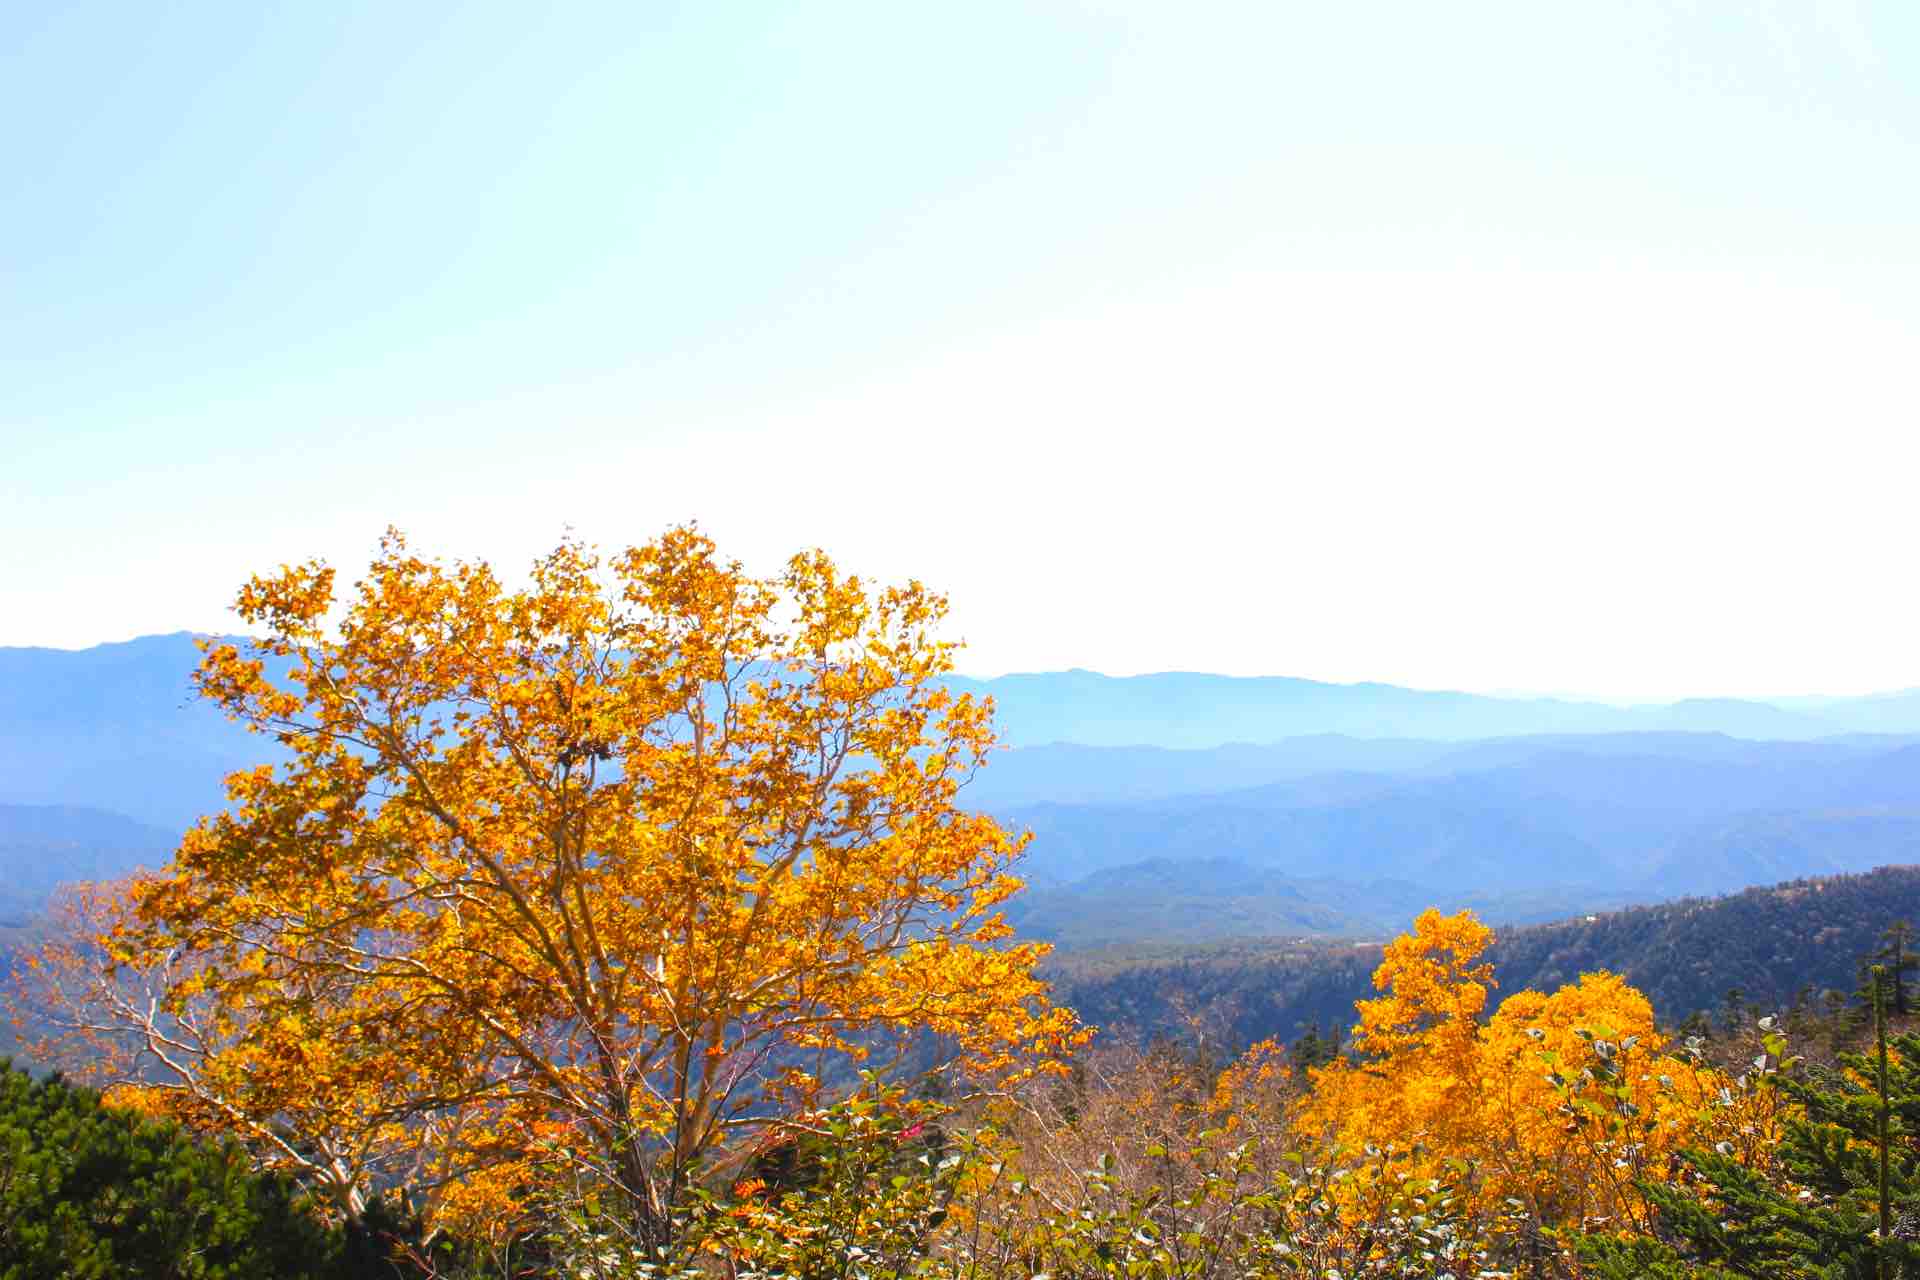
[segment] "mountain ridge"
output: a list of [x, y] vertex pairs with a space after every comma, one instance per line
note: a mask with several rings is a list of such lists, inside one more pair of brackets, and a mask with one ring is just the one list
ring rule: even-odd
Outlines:
[[[1755, 878], [1851, 870], [1914, 855], [1908, 811], [1920, 811], [1920, 738], [1886, 730], [1919, 695], [1900, 693], [1826, 702], [1788, 711], [1742, 700], [1690, 699], [1651, 709], [1306, 680], [1179, 673], [1117, 678], [1082, 669], [949, 684], [995, 695], [1008, 746], [961, 791], [961, 804], [1039, 833], [1025, 871], [1039, 893], [1077, 902], [1090, 920], [1149, 931], [1173, 919], [1139, 907], [1140, 884], [1115, 870], [1152, 860], [1237, 863], [1264, 880], [1251, 892], [1204, 892], [1224, 875], [1171, 878], [1187, 929], [1257, 926], [1270, 915], [1322, 932], [1388, 922], [1365, 906], [1367, 885], [1409, 885], [1437, 900], [1481, 902], [1526, 919], [1553, 908], [1739, 887]], [[0, 804], [84, 806], [123, 814], [175, 836], [201, 815], [224, 807], [224, 776], [273, 757], [274, 747], [194, 697], [190, 677], [199, 657], [196, 634], [182, 632], [77, 650], [0, 648]], [[1163, 738], [1137, 746], [1058, 741], [1070, 734]], [[1741, 736], [1754, 728], [1820, 734], [1776, 739]], [[1086, 936], [1085, 921], [1060, 925], [1057, 936]], [[1085, 881], [1108, 877], [1104, 907]], [[1579, 727], [1589, 715], [1606, 719], [1602, 732]], [[1403, 902], [1395, 890], [1373, 905]]]
[[[1661, 1021], [1668, 1026], [1727, 1003], [1730, 986], [1738, 985], [1740, 1003], [1755, 1015], [1782, 1011], [1801, 997], [1851, 991], [1859, 984], [1859, 961], [1879, 945], [1881, 932], [1898, 921], [1920, 922], [1920, 866], [1890, 866], [1856, 874], [1798, 878], [1709, 898], [1695, 897], [1601, 912], [1518, 928], [1498, 928], [1487, 954], [1501, 995], [1524, 989], [1550, 991], [1593, 971], [1616, 972], [1647, 995]], [[1373, 995], [1370, 979], [1384, 944], [1243, 937], [1202, 946], [1119, 946], [1099, 951], [1056, 953], [1047, 967], [1059, 997], [1092, 1023], [1140, 1037], [1186, 1035], [1195, 1022], [1233, 1051], [1268, 1036], [1290, 1041], [1312, 1028], [1343, 1035], [1354, 1022], [1353, 1001]]]

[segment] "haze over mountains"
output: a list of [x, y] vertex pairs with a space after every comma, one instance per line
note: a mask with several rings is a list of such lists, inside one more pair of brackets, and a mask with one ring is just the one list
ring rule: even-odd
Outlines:
[[259, 760], [261, 742], [229, 722], [219, 710], [196, 699], [189, 677], [200, 657], [192, 637], [183, 633], [71, 651], [34, 648], [0, 648], [0, 803], [77, 805], [108, 809], [176, 833], [223, 800], [224, 774]]
[[1920, 689], [1857, 698], [1783, 698], [1783, 704], [1741, 699], [1687, 699], [1664, 705], [1631, 707], [1549, 698], [1510, 698], [1367, 683], [1344, 685], [1281, 677], [1234, 677], [1180, 672], [1123, 677], [1071, 670], [951, 681], [956, 688], [995, 696], [1003, 739], [1016, 747], [1062, 742], [1101, 746], [1142, 745], [1199, 749], [1234, 742], [1272, 742], [1302, 735], [1337, 734], [1363, 738], [1424, 738], [1450, 741], [1524, 735], [1667, 731], [1723, 733], [1734, 737], [1803, 740], [1849, 733], [1920, 733]]
[[56, 886], [72, 881], [116, 878], [136, 866], [157, 868], [169, 858], [177, 833], [143, 824], [111, 812], [68, 806], [25, 806], [0, 804], [0, 925], [18, 925], [42, 909]]
[[[1624, 904], [1920, 860], [1920, 693], [1766, 702], [1714, 699], [1645, 707], [1181, 673], [1121, 678], [1074, 671], [951, 682], [994, 697], [1005, 750], [966, 788], [964, 800], [1036, 835], [1025, 871], [1034, 888], [1014, 908], [1025, 931], [1073, 943], [1311, 933], [1380, 934], [1426, 905], [1473, 905], [1494, 920], [1537, 920]], [[184, 633], [80, 650], [0, 649], [0, 849], [12, 889], [0, 902], [15, 911], [68, 869], [80, 877], [152, 860], [197, 816], [221, 805], [224, 773], [259, 761], [267, 745], [194, 698], [188, 678], [199, 653]]]
[[1284, 932], [1378, 933], [1394, 930], [1424, 906], [1473, 907], [1490, 920], [1527, 922], [1689, 894], [1721, 893], [1796, 876], [1852, 872], [1920, 860], [1920, 744], [1903, 739], [1856, 739], [1817, 743], [1744, 742], [1715, 735], [1612, 735], [1603, 737], [1520, 739], [1472, 746], [1399, 771], [1327, 773], [1208, 795], [1181, 795], [1134, 802], [1021, 805], [996, 810], [1003, 819], [1036, 835], [1025, 872], [1035, 888], [1014, 911], [1027, 933], [1090, 944], [1108, 931], [1186, 942]]

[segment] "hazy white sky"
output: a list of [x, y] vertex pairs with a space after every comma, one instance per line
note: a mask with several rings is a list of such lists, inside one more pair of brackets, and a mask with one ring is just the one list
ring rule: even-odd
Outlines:
[[0, 19], [0, 133], [10, 188], [0, 206], [0, 643], [75, 646], [170, 629], [219, 629], [247, 572], [318, 553], [350, 570], [394, 522], [424, 550], [523, 563], [569, 527], [614, 544], [692, 517], [755, 565], [816, 544], [859, 571], [922, 578], [950, 591], [970, 670], [1173, 668], [1616, 696], [1849, 692], [1920, 685], [1916, 413], [1920, 335], [1920, 5], [1068, 3], [936, 8], [892, 5], [333, 5], [239, 17], [231, 6], [14, 5]]

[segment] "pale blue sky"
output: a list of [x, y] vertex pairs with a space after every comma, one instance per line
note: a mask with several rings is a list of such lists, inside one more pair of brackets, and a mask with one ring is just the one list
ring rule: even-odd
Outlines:
[[226, 602], [247, 571], [317, 553], [351, 569], [391, 521], [429, 550], [523, 562], [569, 526], [613, 543], [692, 517], [757, 565], [817, 543], [854, 567], [948, 588], [973, 670], [1178, 668], [1612, 695], [1855, 691], [1920, 684], [1915, 391], [1920, 335], [1920, 5], [1068, 3], [1018, 5], [8, 5], [0, 21], [0, 644], [79, 645], [146, 632], [227, 626]]

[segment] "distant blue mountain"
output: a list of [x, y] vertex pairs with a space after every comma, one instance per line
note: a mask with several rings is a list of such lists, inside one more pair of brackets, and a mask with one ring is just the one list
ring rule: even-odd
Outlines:
[[[1749, 743], [1703, 735], [1621, 735], [1579, 739], [1519, 739], [1469, 746], [1401, 773], [1325, 773], [1239, 790], [1161, 799], [1018, 806], [994, 810], [1009, 826], [1034, 834], [1025, 874], [1042, 891], [1070, 890], [1083, 899], [1136, 882], [1115, 874], [1145, 864], [1205, 867], [1183, 885], [1188, 898], [1220, 883], [1223, 860], [1255, 877], [1284, 876], [1291, 887], [1322, 879], [1328, 892], [1306, 891], [1311, 903], [1366, 917], [1366, 902], [1355, 886], [1392, 881], [1418, 887], [1431, 902], [1541, 892], [1568, 911], [1703, 892], [1723, 892], [1782, 877], [1864, 871], [1880, 865], [1920, 861], [1920, 746], [1900, 739], [1812, 743]], [[1291, 930], [1296, 913], [1284, 903], [1276, 924]], [[1223, 890], [1213, 896], [1241, 901], [1249, 893]], [[1267, 888], [1252, 897], [1275, 900]]]
[[171, 833], [109, 812], [70, 806], [17, 806], [0, 804], [0, 924], [15, 924], [37, 912], [57, 885], [72, 881], [114, 879], [138, 867], [157, 869], [172, 855], [175, 838]]
[[[1416, 900], [1471, 902], [1513, 918], [1920, 858], [1920, 692], [1763, 702], [1705, 698], [1643, 708], [1277, 678], [1243, 679], [1181, 672], [1117, 679], [1079, 670], [975, 680], [954, 676], [953, 688], [994, 696], [1004, 749], [963, 791], [963, 802], [1037, 834], [1028, 863], [1033, 924], [1062, 937], [1149, 928], [1180, 915], [1195, 931], [1266, 924], [1285, 932], [1365, 928]], [[12, 806], [14, 864], [68, 877], [102, 875], [169, 849], [192, 820], [223, 805], [223, 776], [270, 757], [273, 746], [194, 698], [189, 679], [200, 653], [184, 633], [80, 650], [0, 649], [0, 806]], [[51, 827], [28, 839], [28, 805]], [[20, 877], [22, 901], [52, 881]]]
[[230, 772], [261, 762], [266, 743], [229, 722], [220, 710], [197, 699], [188, 679], [200, 656], [191, 636], [183, 633], [73, 651], [30, 648], [0, 648], [0, 803], [98, 806], [177, 833], [224, 802], [223, 778]]
[[1175, 796], [1229, 791], [1332, 772], [1399, 773], [1432, 766], [1461, 749], [1458, 743], [1402, 739], [1366, 739], [1328, 733], [1258, 744], [1244, 743], [1189, 749], [1148, 746], [1090, 746], [1061, 742], [1004, 749], [966, 786], [965, 797], [970, 806], [990, 809], [1037, 803], [1145, 802]]
[[1494, 926], [1538, 923], [1649, 900], [1645, 893], [1579, 884], [1517, 889], [1464, 883], [1424, 885], [1404, 880], [1296, 876], [1229, 858], [1189, 860], [1162, 858], [1111, 868], [1066, 885], [1032, 887], [1007, 904], [1007, 917], [1020, 934], [1068, 948], [1211, 942], [1241, 939], [1329, 936], [1384, 938], [1404, 931], [1418, 913], [1432, 906], [1448, 912], [1469, 908]]
[[1376, 683], [1336, 684], [1284, 677], [1237, 677], [1177, 672], [1115, 678], [1077, 669], [1064, 672], [1007, 675], [991, 679], [952, 678], [952, 688], [995, 697], [1002, 739], [1018, 747], [1068, 741], [1084, 745], [1204, 748], [1229, 743], [1269, 743], [1296, 736], [1331, 734], [1370, 739], [1395, 738], [1462, 740], [1529, 735], [1665, 731], [1715, 732], [1743, 738], [1812, 739], [1848, 732], [1920, 733], [1920, 692], [1826, 701], [1816, 709], [1787, 709], [1767, 702], [1735, 699], [1689, 699], [1662, 706], [1628, 708], [1554, 698], [1506, 698], [1456, 692], [1418, 690]]
[[1671, 846], [1650, 877], [1665, 896], [1722, 892], [1732, 885], [1747, 886], [1806, 876], [1856, 872], [1881, 866], [1920, 864], [1920, 808], [1871, 808], [1814, 812], [1760, 812], [1737, 815], [1720, 822], [1701, 825]]

